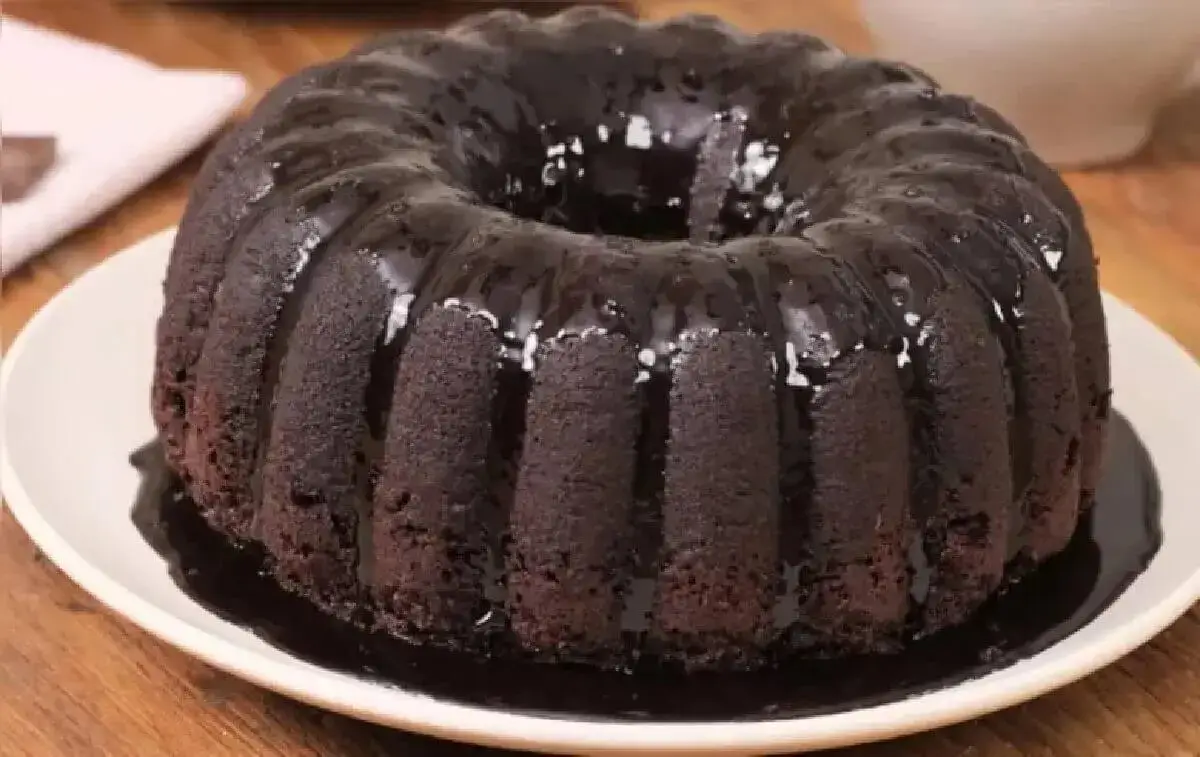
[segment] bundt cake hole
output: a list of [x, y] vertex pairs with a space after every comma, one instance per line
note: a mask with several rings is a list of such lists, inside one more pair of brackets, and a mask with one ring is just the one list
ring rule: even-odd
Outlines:
[[539, 154], [506, 155], [501, 171], [491, 172], [499, 184], [476, 187], [476, 191], [487, 203], [520, 217], [565, 228], [580, 233], [657, 240], [687, 239], [688, 231], [689, 182], [695, 171], [695, 156], [665, 145], [653, 145], [646, 120], [634, 116], [624, 131], [612, 130], [602, 124], [584, 133], [544, 136]]
[[[718, 91], [722, 83], [674, 61], [650, 58], [650, 71], [631, 80], [606, 79], [597, 85], [567, 78], [555, 85], [572, 91], [583, 90], [585, 99], [558, 103], [549, 98], [537, 101], [538, 113], [531, 113], [523, 93], [517, 93], [512, 104], [495, 101], [496, 86], [467, 87], [461, 74], [449, 85], [447, 101], [431, 110], [430, 118], [447, 133], [458, 134], [457, 158], [467, 160], [461, 180], [483, 202], [520, 217], [582, 233], [659, 241], [688, 239], [717, 242], [742, 235], [771, 230], [781, 206], [790, 201], [769, 178], [781, 151], [766, 135], [786, 131], [774, 123], [760, 123]], [[545, 85], [545, 76], [577, 76], [568, 66], [539, 69], [535, 77], [523, 70], [543, 60], [536, 55], [516, 59], [510, 77], [520, 87], [527, 79]], [[586, 100], [587, 87], [598, 88], [596, 101]], [[591, 48], [571, 54], [595, 55]]]

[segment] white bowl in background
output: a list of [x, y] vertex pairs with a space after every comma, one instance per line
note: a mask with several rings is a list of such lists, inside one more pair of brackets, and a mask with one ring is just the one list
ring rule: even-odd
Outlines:
[[1138, 151], [1150, 136], [1156, 115], [1180, 90], [1200, 60], [1200, 0], [858, 0], [878, 55], [912, 64], [928, 72], [948, 90], [970, 95], [1000, 112], [1024, 133], [1035, 153], [1058, 167], [1081, 167], [1123, 159]]

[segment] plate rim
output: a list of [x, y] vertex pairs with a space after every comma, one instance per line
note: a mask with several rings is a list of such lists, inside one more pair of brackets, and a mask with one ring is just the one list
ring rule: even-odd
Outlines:
[[[819, 750], [900, 737], [980, 717], [1044, 695], [1102, 669], [1146, 643], [1184, 615], [1200, 598], [1200, 567], [1152, 608], [1068, 655], [999, 681], [982, 678], [878, 706], [811, 717], [760, 721], [665, 722], [615, 722], [499, 710], [445, 700], [397, 686], [389, 686], [390, 697], [357, 702], [348, 697], [355, 685], [312, 687], [312, 673], [285, 660], [273, 660], [192, 625], [132, 591], [89, 562], [44, 519], [20, 479], [2, 438], [7, 426], [0, 428], [0, 490], [13, 516], [32, 541], [70, 580], [112, 611], [163, 642], [204, 663], [259, 686], [311, 705], [366, 721], [440, 738], [504, 748], [553, 750], [566, 747], [592, 754], [640, 752], [702, 754]], [[103, 285], [113, 268], [145, 258], [144, 264], [166, 262], [175, 227], [159, 231], [114, 254], [65, 286], [26, 323], [0, 361], [0, 419], [5, 415], [10, 379], [29, 344], [37, 340], [56, 310], [83, 290]], [[1200, 381], [1200, 366], [1174, 338], [1117, 297], [1104, 292], [1106, 312], [1120, 311], [1153, 330], [1164, 346], [1192, 364]], [[356, 679], [355, 683], [380, 688], [378, 683]], [[389, 705], [397, 695], [404, 706]]]

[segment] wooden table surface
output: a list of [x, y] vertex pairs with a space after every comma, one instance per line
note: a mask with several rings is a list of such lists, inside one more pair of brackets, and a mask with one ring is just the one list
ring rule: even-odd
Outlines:
[[[0, 514], [0, 755], [88, 757], [92, 755], [252, 755], [323, 756], [500, 754], [388, 731], [291, 702], [197, 663], [102, 609], [43, 558], [7, 514]], [[1200, 755], [1200, 607], [1127, 659], [1056, 694], [981, 720], [900, 741], [838, 752], [841, 757], [1076, 755], [1091, 757]], [[220, 2], [188, 7], [162, 0], [8, 0], [5, 13], [126, 49], [168, 67], [230, 67], [247, 75], [256, 98], [280, 78], [306, 64], [341, 53], [367, 33], [392, 26], [440, 24], [482, 3], [394, 1], [405, 10], [323, 13], [282, 0], [250, 9]], [[1124, 165], [1067, 176], [1085, 207], [1102, 265], [1102, 285], [1139, 309], [1200, 355], [1200, 100], [1199, 95], [1171, 107], [1149, 149]], [[200, 159], [194, 156], [3, 282], [0, 327], [4, 346], [36, 310], [68, 282], [114, 252], [177, 221]], [[714, 12], [746, 28], [805, 27], [856, 51], [868, 50], [867, 38], [849, 0], [635, 0], [629, 4], [647, 18], [685, 11]]]

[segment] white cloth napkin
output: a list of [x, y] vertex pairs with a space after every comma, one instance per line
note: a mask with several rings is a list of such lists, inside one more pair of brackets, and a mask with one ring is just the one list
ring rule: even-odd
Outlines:
[[216, 131], [238, 106], [246, 92], [245, 80], [235, 73], [163, 69], [128, 54], [3, 16], [0, 20], [0, 115], [5, 133], [50, 135], [57, 138], [58, 161], [24, 199], [0, 206], [0, 277], [116, 204], [188, 154]]

